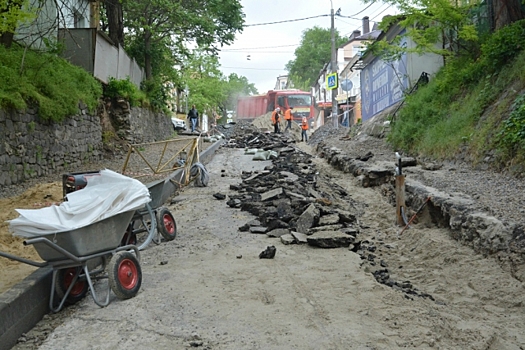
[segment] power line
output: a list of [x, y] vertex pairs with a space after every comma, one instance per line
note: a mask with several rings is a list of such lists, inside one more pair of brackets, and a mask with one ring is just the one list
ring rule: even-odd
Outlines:
[[[244, 27], [250, 27], [268, 25], [276, 24], [293, 22], [300, 21], [317, 18], [331, 16], [331, 14], [323, 14], [325, 15], [320, 15], [303, 18], [287, 20], [271, 22], [244, 25]], [[344, 16], [340, 14], [335, 14], [335, 16], [357, 20], [361, 20], [363, 18], [359, 18], [353, 17], [365, 11], [373, 5], [374, 3], [372, 2], [366, 7], [362, 10], [352, 15], [348, 16]], [[393, 5], [389, 5], [387, 9], [391, 7]]]
[[250, 24], [243, 26], [245, 27], [249, 27], [267, 25], [283, 23], [286, 23], [300, 21], [316, 18], [323, 17], [332, 16], [329, 14], [325, 14], [327, 15], [320, 15], [303, 18], [297, 19], [287, 20], [272, 22], [262, 23], [254, 24]]
[[265, 47], [261, 47], [245, 48], [225, 49], [220, 50], [222, 51], [233, 51], [250, 50], [254, 50], [271, 48], [290, 47], [295, 46], [299, 46], [299, 44], [292, 44], [288, 45], [272, 46]]
[[251, 53], [255, 54], [280, 53], [292, 54], [295, 52], [293, 51], [253, 51], [249, 50], [235, 51], [222, 50], [222, 52], [231, 53]]
[[354, 18], [354, 16], [356, 16], [361, 13], [365, 11], [369, 8], [375, 3], [373, 2], [371, 3], [366, 7], [362, 10], [352, 15], [349, 16], [337, 15], [341, 17], [354, 19], [361, 20], [360, 18]]
[[253, 70], [267, 70], [280, 71], [284, 71], [284, 69], [280, 69], [262, 68], [256, 68], [238, 67], [227, 67], [223, 66], [220, 68], [236, 69]]
[[391, 5], [389, 6], [379, 13], [373, 18], [371, 20], [375, 19], [376, 18], [391, 7], [393, 6]]

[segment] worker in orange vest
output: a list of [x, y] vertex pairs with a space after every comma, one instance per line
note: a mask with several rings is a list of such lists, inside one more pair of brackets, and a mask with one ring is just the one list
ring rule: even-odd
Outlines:
[[274, 127], [274, 133], [280, 133], [279, 127], [280, 121], [280, 108], [278, 107], [272, 112], [271, 119], [272, 123]]
[[293, 112], [293, 106], [291, 106], [285, 111], [284, 118], [286, 121], [287, 125], [284, 131], [287, 131], [289, 128], [291, 131], [292, 126]]
[[307, 118], [303, 116], [301, 125], [302, 131], [301, 135], [302, 139], [301, 141], [305, 141], [306, 142], [308, 141], [307, 130], [309, 129], [308, 122]]

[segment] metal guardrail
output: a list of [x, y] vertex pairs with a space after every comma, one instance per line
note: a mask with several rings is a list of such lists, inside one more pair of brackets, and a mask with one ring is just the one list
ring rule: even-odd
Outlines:
[[[135, 144], [130, 144], [121, 173], [132, 178], [142, 179], [146, 177], [150, 180], [157, 178], [164, 177], [168, 174], [180, 169], [183, 169], [185, 175], [182, 179], [185, 185], [190, 181], [189, 176], [191, 166], [199, 161], [199, 151], [202, 145], [202, 138], [198, 135], [197, 137], [174, 139], [149, 143]], [[140, 158], [140, 161], [135, 160], [131, 162], [134, 155]]]

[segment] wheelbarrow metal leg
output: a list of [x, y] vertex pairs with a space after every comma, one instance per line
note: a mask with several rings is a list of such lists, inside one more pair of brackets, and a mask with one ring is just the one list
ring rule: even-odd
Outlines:
[[104, 301], [99, 300], [97, 297], [89, 272], [87, 265], [88, 264], [83, 264], [83, 268], [91, 293], [93, 300], [98, 306], [103, 307], [107, 306], [109, 303], [110, 291], [111, 291], [109, 287], [109, 283], [108, 281], [107, 288], [107, 292], [106, 297]]
[[49, 304], [50, 310], [55, 313], [59, 312], [63, 307], [66, 301], [66, 300], [78, 279], [81, 271], [80, 269], [78, 270], [68, 288], [61, 299], [59, 304], [55, 309], [54, 304], [54, 300], [56, 292], [57, 275], [59, 270], [53, 268], [52, 277], [51, 292]]

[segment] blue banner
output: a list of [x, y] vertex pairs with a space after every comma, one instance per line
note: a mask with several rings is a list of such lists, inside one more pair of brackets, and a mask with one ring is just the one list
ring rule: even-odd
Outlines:
[[[403, 98], [403, 93], [408, 87], [408, 82], [406, 62], [408, 62], [404, 53], [399, 60], [386, 62], [377, 57], [361, 71], [361, 88], [362, 120], [364, 121], [370, 119], [375, 115], [399, 101]], [[406, 40], [401, 44], [406, 46]]]

